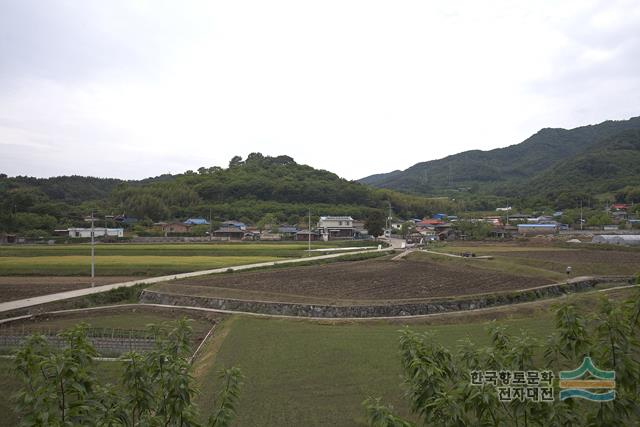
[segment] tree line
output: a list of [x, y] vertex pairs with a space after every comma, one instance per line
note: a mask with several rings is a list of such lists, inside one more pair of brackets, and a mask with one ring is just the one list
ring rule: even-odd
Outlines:
[[195, 216], [208, 218], [210, 212], [217, 219], [239, 219], [253, 224], [269, 213], [276, 214], [279, 221], [294, 223], [311, 209], [315, 215], [349, 215], [359, 218], [366, 218], [372, 210], [386, 209], [390, 202], [398, 216], [419, 218], [440, 211], [454, 209], [455, 203], [443, 198], [429, 198], [409, 195], [390, 190], [375, 189], [366, 185], [343, 179], [330, 172], [298, 164], [289, 156], [272, 157], [252, 152], [244, 161], [239, 155], [234, 157], [227, 168], [216, 167], [202, 168], [177, 175], [165, 175], [140, 181], [126, 181], [85, 177], [63, 177], [44, 179], [0, 176], [0, 231], [29, 233], [35, 235], [50, 233], [54, 227], [86, 226], [83, 218], [93, 210], [100, 219], [105, 215], [124, 215], [142, 220], [144, 224]]

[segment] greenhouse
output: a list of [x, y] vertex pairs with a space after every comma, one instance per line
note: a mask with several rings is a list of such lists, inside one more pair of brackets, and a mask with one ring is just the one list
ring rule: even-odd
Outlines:
[[628, 245], [640, 245], [640, 235], [598, 235], [593, 237], [592, 243], [605, 244]]

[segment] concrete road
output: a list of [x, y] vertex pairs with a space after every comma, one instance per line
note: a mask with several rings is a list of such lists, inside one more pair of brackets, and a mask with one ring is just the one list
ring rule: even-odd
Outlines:
[[[310, 261], [335, 258], [350, 255], [368, 253], [374, 251], [378, 248], [359, 251], [300, 258], [290, 259], [237, 266], [226, 267], [215, 269], [184, 273], [166, 276], [147, 278], [126, 282], [117, 283], [90, 288], [86, 288], [34, 297], [31, 298], [0, 303], [0, 313], [39, 305], [74, 298], [100, 293], [121, 287], [131, 287], [140, 284], [150, 284], [185, 278], [228, 272], [229, 270], [240, 271], [255, 268], [266, 267], [283, 264], [292, 264]], [[383, 248], [382, 251], [390, 251], [394, 248]]]

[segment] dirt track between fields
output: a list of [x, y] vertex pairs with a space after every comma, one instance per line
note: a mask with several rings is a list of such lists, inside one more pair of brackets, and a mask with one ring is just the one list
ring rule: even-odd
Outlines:
[[[0, 302], [4, 302], [17, 300], [55, 293], [90, 287], [91, 281], [90, 277], [63, 276], [33, 276], [29, 277], [21, 276], [0, 276]], [[97, 286], [139, 279], [139, 277], [117, 276], [108, 276], [106, 277], [95, 277], [95, 284]]]

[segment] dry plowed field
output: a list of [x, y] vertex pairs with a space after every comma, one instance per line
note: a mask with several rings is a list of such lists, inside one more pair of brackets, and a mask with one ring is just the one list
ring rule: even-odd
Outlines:
[[640, 252], [605, 250], [572, 250], [544, 251], [507, 251], [503, 252], [493, 251], [491, 255], [517, 259], [521, 262], [533, 266], [540, 266], [556, 272], [564, 272], [566, 266], [572, 266], [574, 275], [632, 275], [640, 271]]
[[255, 272], [237, 273], [180, 280], [154, 286], [157, 291], [191, 295], [257, 300], [289, 302], [317, 302], [374, 301], [378, 302], [445, 297], [529, 288], [553, 283], [548, 279], [497, 272], [475, 267], [466, 262], [444, 264], [426, 260], [412, 261], [369, 260], [364, 261]]

